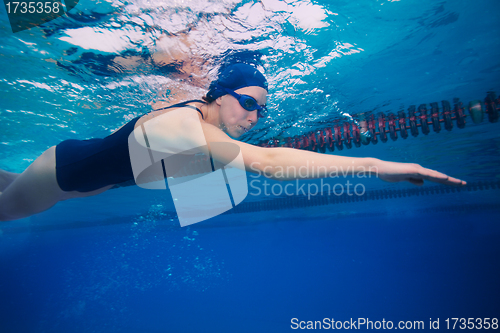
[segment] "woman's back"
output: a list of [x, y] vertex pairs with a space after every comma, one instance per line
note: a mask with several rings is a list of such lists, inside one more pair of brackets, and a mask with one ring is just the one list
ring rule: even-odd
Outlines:
[[129, 135], [137, 128], [143, 126], [148, 121], [165, 113], [181, 107], [193, 108], [202, 114], [199, 109], [188, 104], [201, 101], [188, 101], [164, 108], [135, 118], [110, 135], [104, 138], [97, 138], [86, 140], [65, 140], [56, 146], [56, 172], [58, 184], [63, 191], [68, 191], [90, 192], [108, 186], [128, 182], [134, 179], [129, 152]]

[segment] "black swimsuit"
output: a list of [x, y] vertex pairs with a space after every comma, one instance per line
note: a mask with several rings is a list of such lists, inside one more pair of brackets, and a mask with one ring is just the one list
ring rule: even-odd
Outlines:
[[[88, 192], [96, 190], [109, 185], [117, 184], [134, 180], [134, 177], [130, 160], [128, 144], [128, 138], [130, 134], [134, 129], [136, 122], [143, 116], [139, 116], [132, 120], [116, 132], [104, 138], [97, 138], [86, 140], [65, 140], [56, 146], [56, 175], [59, 186], [63, 191], [71, 191]], [[196, 100], [181, 103], [164, 108], [155, 111], [177, 107], [187, 107], [197, 110], [203, 116], [201, 110], [186, 104], [194, 102], [206, 102]]]

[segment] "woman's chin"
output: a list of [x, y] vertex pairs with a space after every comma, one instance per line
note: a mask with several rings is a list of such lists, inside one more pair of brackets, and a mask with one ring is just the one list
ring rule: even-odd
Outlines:
[[243, 133], [235, 132], [237, 131], [233, 132], [227, 133], [230, 137], [234, 139], [238, 139], [242, 134]]
[[231, 130], [226, 130], [225, 133], [231, 137], [231, 138], [236, 139], [242, 136], [245, 132], [243, 128], [236, 126], [236, 127], [229, 129]]

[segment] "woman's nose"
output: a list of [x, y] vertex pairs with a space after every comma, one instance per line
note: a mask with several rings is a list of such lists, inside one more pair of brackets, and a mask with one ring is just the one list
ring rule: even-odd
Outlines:
[[256, 110], [252, 111], [249, 111], [248, 114], [247, 118], [250, 123], [252, 124], [256, 124], [258, 120], [258, 111]]

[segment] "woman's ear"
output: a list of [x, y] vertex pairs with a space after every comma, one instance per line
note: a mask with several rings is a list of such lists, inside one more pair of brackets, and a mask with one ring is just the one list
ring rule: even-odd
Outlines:
[[225, 96], [221, 96], [217, 98], [216, 101], [217, 105], [219, 105], [220, 106], [222, 102], [222, 98]]

